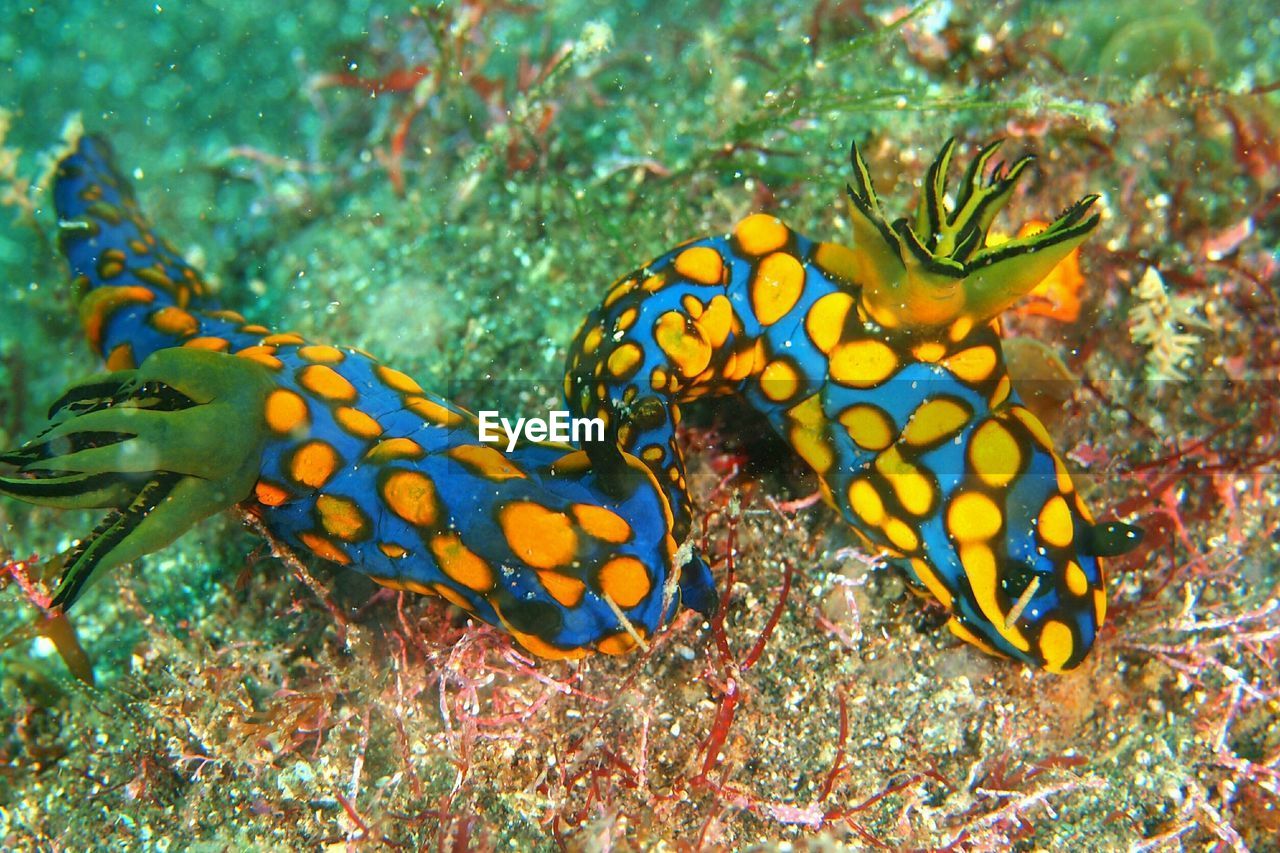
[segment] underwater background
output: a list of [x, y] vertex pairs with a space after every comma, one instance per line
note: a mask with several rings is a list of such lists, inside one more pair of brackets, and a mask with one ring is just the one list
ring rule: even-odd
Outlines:
[[[712, 408], [694, 412], [685, 431], [699, 540], [723, 583], [731, 562], [735, 581], [726, 619], [710, 624], [688, 613], [643, 656], [530, 663], [504, 635], [424, 597], [388, 595], [362, 576], [317, 562], [288, 565], [228, 513], [92, 587], [70, 616], [97, 686], [78, 680], [46, 639], [10, 643], [0, 660], [0, 846], [15, 849], [251, 849], [505, 847], [517, 849], [772, 848], [1275, 849], [1280, 825], [1280, 555], [1276, 547], [1280, 402], [1280, 19], [1273, 4], [1145, 2], [491, 3], [78, 3], [3, 4], [0, 87], [0, 447], [29, 437], [62, 387], [97, 368], [78, 321], [43, 177], [68, 121], [109, 137], [151, 220], [215, 283], [226, 306], [314, 339], [360, 346], [463, 405], [529, 413], [557, 405], [565, 347], [612, 280], [671, 246], [766, 210], [812, 238], [845, 241], [849, 142], [856, 138], [893, 210], [906, 208], [937, 149], [953, 135], [966, 151], [1005, 136], [1005, 155], [1041, 158], [996, 227], [1009, 234], [1091, 192], [1102, 193], [1103, 223], [1048, 295], [1005, 314], [1005, 335], [1040, 340], [1062, 363], [1029, 346], [1024, 374], [1061, 392], [1045, 403], [1048, 426], [1095, 511], [1145, 527], [1142, 547], [1109, 563], [1110, 619], [1081, 669], [1061, 677], [983, 655], [942, 628], [942, 615], [857, 548], [831, 509], [795, 506], [817, 483], [786, 450]], [[95, 519], [0, 501], [0, 630], [20, 630], [33, 621], [31, 567], [67, 548]]]

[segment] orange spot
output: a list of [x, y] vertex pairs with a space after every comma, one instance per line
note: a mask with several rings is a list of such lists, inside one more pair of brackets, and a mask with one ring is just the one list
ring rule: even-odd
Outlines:
[[710, 247], [700, 246], [684, 250], [675, 258], [675, 269], [681, 275], [695, 282], [706, 285], [716, 285], [721, 283], [723, 274], [723, 262], [719, 253]]
[[[635, 648], [637, 644], [636, 639], [624, 630], [604, 638], [596, 643], [597, 650], [605, 654], [613, 656], [625, 654]], [[637, 628], [637, 632], [643, 636], [643, 629]]]
[[227, 352], [230, 346], [229, 341], [223, 338], [208, 336], [201, 336], [192, 338], [184, 342], [183, 347], [188, 348], [198, 349], [216, 352]]
[[742, 251], [746, 254], [759, 256], [781, 249], [786, 243], [789, 237], [789, 232], [786, 226], [777, 218], [767, 214], [760, 213], [751, 215], [739, 222], [735, 229], [735, 235]]
[[392, 389], [402, 393], [417, 394], [422, 394], [423, 390], [418, 383], [404, 373], [379, 364], [375, 369], [375, 373], [382, 382]]
[[95, 352], [101, 353], [103, 333], [107, 322], [115, 312], [128, 305], [148, 304], [154, 301], [156, 295], [150, 289], [140, 286], [118, 286], [114, 287], [100, 287], [89, 292], [81, 301], [79, 311], [81, 320], [86, 336]]
[[437, 583], [432, 585], [433, 592], [459, 608], [469, 611], [473, 610], [473, 605], [463, 596], [443, 583]]
[[430, 479], [419, 472], [401, 469], [392, 471], [383, 478], [380, 488], [382, 497], [388, 506], [397, 516], [415, 526], [428, 527], [435, 525], [438, 518], [437, 493], [434, 485]]
[[122, 343], [113, 348], [106, 361], [106, 368], [113, 371], [134, 369], [136, 365], [133, 353], [133, 349], [131, 343]]
[[654, 336], [659, 346], [678, 368], [683, 376], [692, 377], [701, 373], [710, 363], [712, 352], [710, 344], [695, 331], [691, 332], [686, 327], [686, 316], [677, 311], [668, 311], [660, 317], [654, 327]]
[[772, 325], [793, 309], [802, 293], [805, 277], [805, 272], [799, 261], [789, 253], [777, 252], [763, 259], [759, 265], [751, 285], [752, 308], [762, 325]]
[[364, 513], [352, 499], [327, 494], [318, 496], [315, 507], [322, 525], [327, 533], [342, 540], [350, 542], [366, 538], [370, 532], [370, 524]]
[[267, 481], [259, 480], [254, 487], [256, 499], [261, 505], [275, 507], [281, 505], [292, 497], [291, 493], [281, 486]]
[[350, 407], [340, 407], [334, 413], [335, 420], [347, 432], [359, 438], [369, 440], [377, 437], [382, 434], [382, 427], [373, 417], [357, 409]]
[[418, 415], [428, 422], [439, 426], [450, 427], [456, 427], [465, 422], [463, 416], [426, 397], [410, 397], [405, 400], [405, 408]]
[[300, 369], [295, 376], [302, 387], [324, 399], [339, 402], [352, 402], [358, 397], [356, 389], [350, 382], [327, 365], [312, 365]]
[[631, 537], [632, 531], [627, 521], [617, 514], [605, 507], [589, 504], [574, 504], [571, 509], [573, 514], [583, 531], [597, 539], [616, 544], [624, 543]]
[[274, 356], [275, 348], [267, 346], [249, 346], [234, 353], [237, 357], [249, 359], [274, 370], [280, 369], [283, 365], [281, 361]]
[[419, 459], [425, 456], [425, 451], [419, 444], [409, 438], [392, 438], [381, 441], [368, 451], [365, 458], [373, 464], [381, 464], [398, 459]]
[[473, 590], [483, 593], [494, 587], [494, 574], [488, 563], [465, 546], [456, 534], [443, 534], [432, 538], [430, 547], [441, 570], [454, 581]]
[[602, 595], [607, 596], [623, 609], [631, 608], [642, 602], [652, 589], [652, 584], [646, 566], [637, 558], [629, 556], [622, 556], [611, 559], [601, 567], [597, 575], [597, 583]]
[[642, 359], [642, 351], [639, 345], [633, 342], [628, 342], [614, 350], [609, 356], [607, 362], [607, 367], [611, 375], [617, 379], [629, 379], [634, 373]]
[[340, 546], [317, 534], [309, 532], [303, 532], [298, 535], [303, 544], [315, 554], [323, 559], [343, 565], [351, 563], [350, 557], [344, 552]]
[[580, 604], [586, 589], [585, 583], [580, 579], [555, 571], [537, 571], [536, 575], [546, 591], [561, 605], [568, 608], [575, 608]]
[[809, 310], [805, 325], [810, 338], [820, 351], [829, 355], [843, 337], [846, 319], [854, 304], [854, 300], [849, 294], [842, 292], [835, 292], [819, 298]]
[[473, 472], [492, 481], [527, 478], [525, 474], [504, 455], [494, 448], [480, 445], [459, 445], [450, 449], [446, 455], [465, 466]]
[[552, 569], [570, 565], [577, 555], [578, 537], [568, 516], [530, 501], [514, 501], [499, 509], [498, 520], [508, 544], [514, 554], [527, 564], [537, 569]]
[[290, 345], [302, 345], [305, 341], [301, 336], [295, 333], [276, 333], [268, 336], [262, 339], [261, 343], [267, 345], [275, 346]]
[[311, 345], [302, 347], [298, 351], [298, 355], [305, 360], [315, 363], [331, 364], [343, 361], [345, 357], [343, 353], [335, 347], [324, 345]]
[[264, 335], [268, 334], [270, 330], [266, 327], [258, 324], [248, 324], [240, 327], [238, 331], [245, 334], [251, 334]]
[[311, 440], [298, 447], [292, 454], [289, 464], [289, 470], [293, 480], [303, 485], [316, 489], [321, 488], [332, 476], [340, 464], [340, 458], [332, 446], [322, 440]]
[[274, 432], [282, 435], [291, 433], [300, 427], [306, 427], [309, 422], [309, 411], [305, 400], [295, 392], [285, 389], [275, 389], [267, 397], [265, 409], [265, 417], [268, 427]]
[[379, 550], [390, 559], [398, 559], [402, 558], [408, 554], [408, 550], [394, 543], [386, 542], [382, 542], [378, 544]]
[[189, 337], [195, 334], [199, 328], [199, 321], [188, 312], [175, 306], [166, 306], [158, 309], [150, 315], [149, 322], [160, 333], [178, 337]]
[[245, 319], [242, 315], [234, 311], [221, 309], [204, 312], [208, 316], [212, 318], [226, 321], [235, 324], [243, 324]]

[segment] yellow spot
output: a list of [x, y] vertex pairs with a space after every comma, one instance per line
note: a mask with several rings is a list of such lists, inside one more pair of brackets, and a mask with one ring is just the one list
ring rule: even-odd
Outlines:
[[1107, 602], [1105, 590], [1101, 584], [1093, 590], [1093, 596], [1096, 624], [1100, 626], [1104, 623], [1107, 610]]
[[1045, 669], [1051, 672], [1064, 672], [1066, 664], [1073, 654], [1075, 647], [1074, 637], [1070, 627], [1061, 621], [1055, 620], [1048, 620], [1043, 625], [1039, 638], [1039, 649], [1044, 662]]
[[378, 544], [379, 550], [390, 559], [400, 559], [404, 557], [409, 553], [407, 549], [394, 543], [386, 542], [382, 542]]
[[440, 534], [432, 538], [430, 548], [440, 568], [450, 579], [477, 592], [484, 593], [492, 589], [494, 585], [494, 573], [487, 562], [465, 546], [457, 534]]
[[491, 481], [499, 482], [505, 480], [526, 478], [527, 475], [502, 453], [494, 448], [488, 446], [467, 444], [450, 448], [446, 455], [466, 467], [471, 471]]
[[856, 514], [869, 526], [879, 527], [885, 518], [885, 511], [883, 501], [873, 485], [864, 478], [857, 478], [851, 483], [848, 491], [849, 503]]
[[432, 585], [432, 590], [435, 594], [463, 610], [470, 611], [474, 609], [472, 603], [465, 596], [443, 583], [436, 583]]
[[805, 323], [807, 333], [817, 348], [825, 354], [830, 354], [843, 337], [846, 320], [854, 302], [853, 298], [847, 293], [837, 291], [821, 297], [809, 310]]
[[875, 467], [888, 480], [901, 506], [914, 516], [925, 516], [933, 506], [934, 494], [932, 482], [918, 467], [902, 458], [896, 447], [889, 447], [875, 459]]
[[603, 338], [603, 328], [598, 325], [592, 328], [585, 336], [581, 347], [581, 352], [585, 355], [591, 355], [596, 351]]
[[1075, 496], [1074, 501], [1077, 512], [1087, 524], [1092, 525], [1095, 523], [1095, 519], [1085, 503], [1078, 493]]
[[574, 504], [571, 509], [573, 514], [583, 531], [597, 539], [615, 544], [625, 543], [631, 536], [632, 530], [627, 521], [617, 514], [605, 507], [589, 504]]
[[1051, 437], [1041, 421], [1029, 410], [1021, 406], [1014, 406], [1008, 410], [1031, 434], [1038, 444], [1046, 450], [1053, 454], [1053, 445]]
[[874, 339], [864, 339], [838, 344], [831, 354], [829, 369], [830, 376], [837, 382], [854, 388], [867, 388], [875, 386], [890, 378], [898, 366], [898, 358], [893, 349], [882, 341]]
[[653, 293], [663, 288], [669, 283], [669, 279], [665, 273], [660, 273], [648, 277], [640, 284], [640, 288], [646, 292]]
[[895, 517], [888, 517], [884, 523], [883, 528], [886, 535], [890, 541], [900, 552], [907, 553], [915, 551], [919, 546], [919, 539], [912, 527], [902, 520]]
[[[635, 648], [637, 644], [636, 640], [629, 633], [622, 631], [601, 639], [596, 644], [597, 650], [607, 655], [616, 656], [626, 654]], [[636, 628], [637, 632], [643, 637], [644, 633], [642, 628]]]
[[784, 247], [789, 237], [789, 230], [780, 220], [768, 214], [758, 213], [747, 217], [738, 223], [734, 233], [742, 252], [747, 255], [760, 256], [776, 251]]
[[989, 402], [989, 406], [994, 409], [1000, 406], [1008, 399], [1012, 389], [1012, 383], [1009, 375], [1006, 373], [1000, 377], [994, 390], [991, 395]]
[[952, 609], [954, 605], [954, 600], [951, 593], [942, 582], [931, 565], [924, 558], [912, 558], [910, 564], [916, 577], [942, 606], [948, 610]]
[[280, 369], [283, 365], [281, 361], [275, 357], [275, 347], [258, 345], [243, 348], [234, 354], [238, 357], [248, 359], [274, 370]]
[[324, 486], [339, 466], [340, 458], [333, 447], [321, 440], [311, 440], [299, 446], [293, 453], [288, 467], [292, 479], [298, 483], [317, 490]]
[[597, 585], [602, 595], [609, 597], [621, 608], [626, 609], [632, 608], [642, 602], [652, 589], [652, 585], [647, 568], [640, 560], [631, 556], [620, 556], [607, 561], [599, 570], [597, 577]]
[[813, 254], [814, 262], [823, 270], [831, 276], [850, 282], [857, 281], [859, 264], [856, 253], [843, 245], [823, 242], [818, 244]]
[[419, 459], [425, 456], [425, 451], [416, 441], [401, 437], [388, 439], [381, 441], [369, 450], [365, 458], [373, 464], [383, 464], [390, 461], [400, 459]]
[[312, 345], [301, 347], [298, 351], [298, 355], [305, 360], [315, 363], [328, 364], [338, 363], [344, 360], [345, 356], [341, 351], [334, 347], [325, 345]]
[[998, 657], [1007, 657], [984, 639], [975, 634], [960, 622], [957, 617], [953, 616], [947, 621], [947, 627], [957, 638], [976, 647], [990, 655]]
[[821, 475], [825, 475], [834, 463], [834, 454], [828, 442], [822, 429], [802, 425], [798, 425], [790, 432], [790, 438], [793, 448], [802, 459]]
[[381, 496], [392, 512], [405, 521], [417, 527], [431, 527], [436, 524], [439, 516], [436, 488], [431, 480], [420, 472], [400, 469], [392, 471], [383, 478], [380, 485]]
[[610, 373], [617, 379], [626, 379], [633, 375], [643, 357], [643, 352], [640, 346], [633, 342], [627, 342], [610, 353], [607, 362], [607, 367]]
[[800, 378], [796, 370], [790, 362], [784, 359], [779, 359], [769, 363], [762, 372], [759, 379], [762, 393], [770, 400], [776, 402], [784, 402], [794, 397], [800, 389]]
[[[615, 331], [625, 332], [633, 325], [638, 315], [637, 309], [633, 307], [623, 311], [615, 321]], [[693, 300], [696, 304], [700, 304]]]
[[283, 487], [267, 481], [259, 480], [254, 487], [256, 499], [261, 505], [275, 507], [281, 505], [291, 498], [291, 494]]
[[1064, 463], [1055, 453], [1052, 458], [1054, 463], [1056, 484], [1059, 491], [1064, 494], [1069, 494], [1073, 492], [1074, 486], [1069, 473]]
[[777, 252], [763, 259], [759, 264], [752, 282], [750, 291], [753, 311], [762, 325], [772, 325], [793, 309], [803, 291], [805, 272], [799, 261], [789, 253]]
[[895, 435], [894, 426], [888, 415], [878, 408], [869, 404], [854, 404], [840, 413], [838, 420], [846, 429], [851, 439], [861, 448], [871, 451], [879, 451], [885, 449], [893, 442]]
[[300, 369], [296, 375], [299, 385], [323, 399], [338, 402], [352, 402], [359, 396], [354, 386], [345, 378], [326, 365], [312, 365]]
[[941, 364], [962, 381], [973, 384], [980, 383], [990, 378], [997, 363], [996, 351], [990, 346], [982, 345], [963, 350], [945, 359]]
[[368, 520], [355, 502], [347, 498], [324, 494], [316, 499], [316, 509], [322, 525], [327, 533], [348, 542], [364, 539], [369, 535], [370, 529]]
[[378, 437], [383, 431], [381, 425], [373, 418], [360, 410], [350, 407], [340, 407], [334, 413], [335, 420], [347, 432], [361, 439], [370, 440]]
[[1072, 543], [1074, 536], [1074, 526], [1070, 511], [1066, 502], [1062, 496], [1056, 495], [1046, 502], [1041, 511], [1038, 518], [1038, 529], [1041, 539], [1048, 545], [1058, 547], [1066, 547]]
[[728, 298], [721, 294], [717, 294], [708, 304], [705, 313], [701, 315], [696, 324], [707, 342], [714, 348], [718, 348], [724, 344], [733, 328], [734, 316], [732, 306]]
[[116, 371], [119, 370], [130, 370], [136, 368], [132, 345], [128, 342], [119, 344], [113, 348], [106, 361], [106, 366], [108, 370]]
[[1013, 480], [1022, 464], [1022, 451], [1016, 439], [1002, 423], [995, 419], [989, 419], [978, 427], [970, 440], [968, 450], [970, 463], [974, 471], [983, 482], [994, 488], [1003, 488]]
[[1006, 614], [1000, 609], [996, 595], [998, 580], [998, 567], [994, 552], [990, 547], [980, 544], [965, 544], [960, 547], [960, 558], [975, 599], [988, 622], [1012, 645], [1021, 651], [1028, 651], [1031, 646], [1016, 625], [1005, 626]]
[[549, 595], [564, 607], [575, 608], [580, 604], [586, 590], [586, 585], [581, 579], [556, 571], [537, 571], [535, 574]]
[[375, 374], [385, 385], [398, 392], [410, 394], [422, 394], [423, 390], [417, 382], [402, 372], [379, 364], [374, 370]]
[[558, 475], [569, 475], [580, 474], [591, 469], [590, 459], [585, 451], [572, 451], [557, 459], [552, 465], [552, 471]]
[[659, 366], [654, 368], [650, 377], [650, 384], [653, 390], [658, 391], [662, 391], [666, 390], [669, 377], [665, 369]]
[[723, 274], [723, 262], [719, 253], [710, 247], [700, 246], [684, 250], [675, 258], [675, 269], [681, 275], [695, 282], [706, 285], [716, 285], [721, 283]]
[[918, 345], [912, 351], [914, 357], [921, 362], [932, 363], [936, 362], [944, 356], [946, 352], [946, 346], [940, 342], [934, 341], [929, 341]]
[[499, 510], [498, 519], [508, 544], [514, 554], [528, 565], [540, 569], [553, 569], [569, 566], [577, 556], [578, 537], [568, 516], [533, 502], [524, 500], [510, 502]]
[[1071, 593], [1076, 596], [1083, 596], [1089, 591], [1089, 586], [1087, 578], [1080, 565], [1074, 560], [1069, 560], [1066, 567], [1065, 576], [1066, 585]]
[[686, 327], [686, 316], [677, 311], [670, 311], [663, 314], [654, 325], [654, 336], [659, 346], [675, 365], [684, 377], [693, 377], [705, 370], [711, 360], [712, 350], [708, 342], [695, 332], [689, 331]]
[[981, 492], [972, 491], [959, 493], [951, 499], [947, 512], [947, 530], [961, 543], [985, 542], [996, 535], [1003, 523], [1003, 517], [999, 508], [993, 500]]
[[966, 316], [962, 316], [953, 323], [949, 332], [949, 338], [953, 343], [957, 343], [967, 337], [973, 329], [974, 324], [972, 318]]
[[611, 287], [605, 298], [603, 305], [605, 310], [611, 308], [615, 303], [635, 289], [637, 282], [633, 279], [628, 278], [621, 280]]
[[[695, 320], [701, 317], [705, 309], [703, 303], [697, 297], [690, 293], [681, 297], [681, 305], [689, 316]], [[636, 310], [633, 308], [628, 311]]]
[[230, 342], [223, 338], [211, 336], [193, 337], [182, 344], [186, 348], [199, 349], [216, 352], [227, 352], [230, 347]]
[[421, 417], [426, 421], [435, 425], [453, 428], [462, 425], [465, 421], [464, 417], [441, 404], [427, 397], [407, 397], [404, 402], [405, 408]]
[[[303, 338], [295, 333], [276, 333], [268, 336], [262, 339], [261, 343], [267, 345], [276, 346], [295, 345], [300, 345], [305, 342]], [[240, 318], [239, 322], [243, 322], [243, 318]]]
[[950, 437], [961, 429], [970, 417], [970, 410], [965, 404], [953, 399], [943, 397], [931, 400], [919, 406], [911, 416], [902, 433], [902, 440], [907, 444], [917, 447], [926, 446]]
[[265, 409], [265, 419], [269, 428], [274, 432], [281, 435], [290, 434], [301, 427], [305, 428], [309, 422], [309, 411], [305, 401], [298, 393], [285, 389], [279, 388], [271, 391], [266, 400]]
[[347, 565], [351, 562], [350, 558], [339, 545], [317, 534], [309, 532], [301, 532], [298, 537], [308, 549], [323, 559], [343, 565]]

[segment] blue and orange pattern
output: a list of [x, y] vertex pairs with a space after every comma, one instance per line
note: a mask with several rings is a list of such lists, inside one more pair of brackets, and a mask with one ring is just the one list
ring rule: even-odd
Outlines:
[[239, 503], [282, 544], [360, 571], [391, 588], [437, 595], [510, 632], [525, 649], [548, 658], [622, 653], [646, 642], [684, 604], [707, 613], [717, 600], [703, 557], [676, 549], [690, 531], [691, 510], [676, 432], [683, 403], [735, 393], [757, 408], [820, 476], [824, 495], [870, 548], [886, 552], [949, 611], [954, 633], [986, 650], [1061, 672], [1080, 664], [1106, 610], [1101, 556], [1121, 550], [1134, 533], [1121, 525], [1095, 526], [1041, 423], [1019, 401], [1002, 360], [997, 314], [1032, 287], [1095, 226], [1086, 198], [1038, 235], [986, 248], [986, 231], [1027, 161], [983, 179], [990, 146], [970, 166], [953, 209], [944, 202], [951, 142], [931, 171], [914, 222], [886, 220], [855, 147], [854, 248], [809, 241], [767, 214], [752, 215], [729, 234], [688, 243], [618, 281], [581, 328], [569, 356], [564, 388], [572, 411], [606, 421], [607, 440], [583, 446], [523, 442], [508, 454], [478, 440], [476, 417], [359, 350], [309, 342], [292, 332], [274, 332], [214, 305], [198, 273], [152, 231], [101, 140], [85, 136], [60, 163], [54, 191], [63, 248], [79, 288], [85, 333], [111, 372], [74, 386], [53, 405], [45, 431], [0, 459], [17, 470], [0, 479], [0, 493], [51, 506], [108, 508], [104, 522], [70, 552], [53, 604], [67, 608], [95, 570], [129, 561], [174, 540], [199, 519]]

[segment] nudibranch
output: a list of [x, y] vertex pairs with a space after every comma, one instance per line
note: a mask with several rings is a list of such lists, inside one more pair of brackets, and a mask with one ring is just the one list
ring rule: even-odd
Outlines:
[[572, 411], [605, 419], [613, 440], [587, 449], [601, 466], [627, 452], [645, 461], [667, 493], [679, 540], [691, 526], [684, 464], [675, 433], [684, 403], [707, 397], [737, 394], [759, 411], [817, 474], [825, 500], [843, 516], [864, 544], [902, 565], [915, 584], [947, 609], [952, 632], [989, 653], [1012, 657], [1054, 672], [1070, 671], [1087, 655], [1105, 615], [1106, 597], [1101, 559], [1135, 545], [1139, 531], [1124, 524], [1095, 524], [1043, 424], [1021, 402], [1003, 361], [998, 314], [1031, 290], [1097, 226], [1093, 195], [1081, 199], [1041, 232], [988, 247], [986, 233], [1033, 158], [987, 170], [998, 143], [983, 148], [968, 167], [952, 203], [946, 193], [954, 140], [947, 143], [928, 171], [912, 218], [887, 219], [856, 144], [851, 153], [854, 182], [848, 188], [853, 246], [811, 241], [766, 213], [749, 216], [730, 233], [689, 242], [618, 279], [580, 329], [569, 354], [564, 390]]
[[63, 249], [82, 297], [81, 314], [88, 340], [111, 372], [72, 386], [50, 407], [49, 423], [31, 442], [0, 457], [16, 470], [0, 478], [0, 494], [58, 508], [108, 508], [106, 519], [70, 551], [52, 605], [69, 608], [93, 572], [124, 563], [172, 542], [198, 520], [238, 504], [258, 518], [273, 538], [295, 550], [361, 571], [385, 586], [441, 596], [484, 621], [504, 627], [527, 651], [549, 658], [579, 657], [592, 650], [618, 655], [644, 642], [671, 618], [680, 601], [707, 609], [716, 599], [708, 574], [687, 573], [678, 586], [671, 509], [648, 467], [626, 452], [609, 456], [608, 489], [585, 451], [563, 444], [523, 443], [507, 454], [479, 440], [474, 416], [357, 349], [312, 343], [290, 332], [275, 333], [213, 303], [199, 274], [150, 228], [103, 140], [84, 136], [58, 166], [53, 190]]

